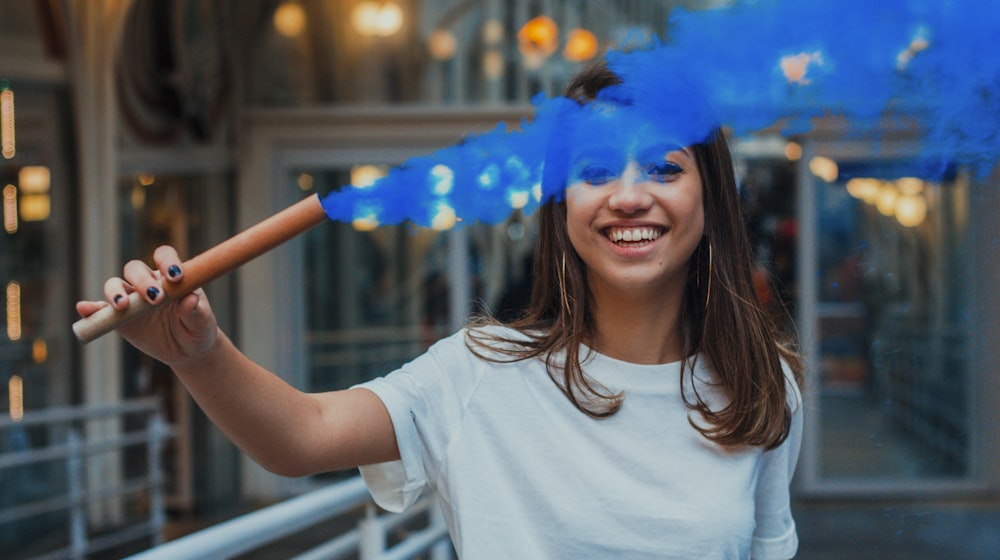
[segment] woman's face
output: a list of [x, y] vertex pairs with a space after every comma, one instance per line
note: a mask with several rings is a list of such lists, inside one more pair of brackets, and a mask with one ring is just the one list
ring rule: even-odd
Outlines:
[[[636, 140], [623, 147], [619, 144], [601, 147], [593, 144], [574, 153], [570, 162], [570, 180], [566, 191], [567, 227], [570, 241], [587, 268], [588, 283], [593, 294], [652, 297], [682, 294], [685, 286], [689, 260], [704, 233], [703, 187], [694, 153], [686, 148], [664, 147], [668, 144]], [[641, 139], [651, 135], [635, 134]]]

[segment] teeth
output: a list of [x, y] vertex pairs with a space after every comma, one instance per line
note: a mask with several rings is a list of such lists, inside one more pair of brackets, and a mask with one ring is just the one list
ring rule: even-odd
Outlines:
[[661, 235], [661, 231], [657, 228], [649, 227], [636, 227], [632, 228], [610, 228], [607, 234], [610, 240], [614, 242], [628, 242], [651, 241], [656, 239]]

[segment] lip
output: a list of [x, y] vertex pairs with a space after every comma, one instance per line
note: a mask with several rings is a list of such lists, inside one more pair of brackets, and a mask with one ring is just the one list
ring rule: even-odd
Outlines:
[[[669, 227], [663, 224], [645, 221], [614, 221], [603, 224], [596, 229], [598, 233], [615, 254], [625, 257], [637, 257], [646, 255], [654, 251], [666, 234], [670, 231]], [[614, 241], [609, 237], [609, 232], [614, 229], [631, 230], [655, 230], [659, 234], [653, 239], [647, 239], [639, 243], [621, 244]]]

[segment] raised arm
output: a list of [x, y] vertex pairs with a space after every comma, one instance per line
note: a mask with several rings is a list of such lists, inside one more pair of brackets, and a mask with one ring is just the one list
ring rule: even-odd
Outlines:
[[129, 305], [127, 295], [136, 290], [157, 309], [131, 321], [117, 330], [123, 338], [140, 350], [170, 367], [213, 422], [244, 452], [268, 470], [287, 476], [298, 476], [397, 459], [399, 454], [390, 417], [379, 398], [364, 388], [313, 394], [299, 391], [240, 352], [219, 328], [206, 296], [201, 289], [175, 300], [166, 298], [160, 282], [179, 282], [183, 276], [181, 261], [172, 247], [160, 247], [153, 256], [158, 270], [152, 270], [140, 261], [131, 261], [125, 266], [122, 278], [109, 278], [104, 287], [106, 302], [82, 301], [77, 304], [77, 311], [85, 317], [110, 304], [121, 310]]

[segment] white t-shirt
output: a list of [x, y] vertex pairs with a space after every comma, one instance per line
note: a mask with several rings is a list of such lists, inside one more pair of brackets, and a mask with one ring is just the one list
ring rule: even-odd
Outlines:
[[[360, 468], [375, 502], [389, 511], [403, 511], [429, 489], [439, 494], [455, 549], [463, 559], [696, 558], [700, 559], [791, 558], [797, 550], [797, 537], [789, 503], [789, 484], [797, 461], [802, 431], [800, 395], [791, 379], [789, 401], [795, 411], [789, 437], [781, 446], [767, 453], [758, 448], [728, 450], [708, 440], [689, 425], [689, 417], [700, 421], [700, 416], [685, 406], [680, 394], [680, 364], [636, 365], [594, 353], [583, 364], [585, 374], [613, 390], [625, 389], [624, 404], [616, 415], [596, 420], [577, 410], [549, 377], [540, 359], [501, 364], [479, 360], [465, 345], [464, 330], [433, 345], [428, 352], [389, 375], [361, 385], [377, 394], [390, 412], [402, 460]], [[721, 403], [719, 393], [700, 381], [699, 392], [710, 403]], [[712, 376], [701, 364], [693, 375], [704, 382]]]

